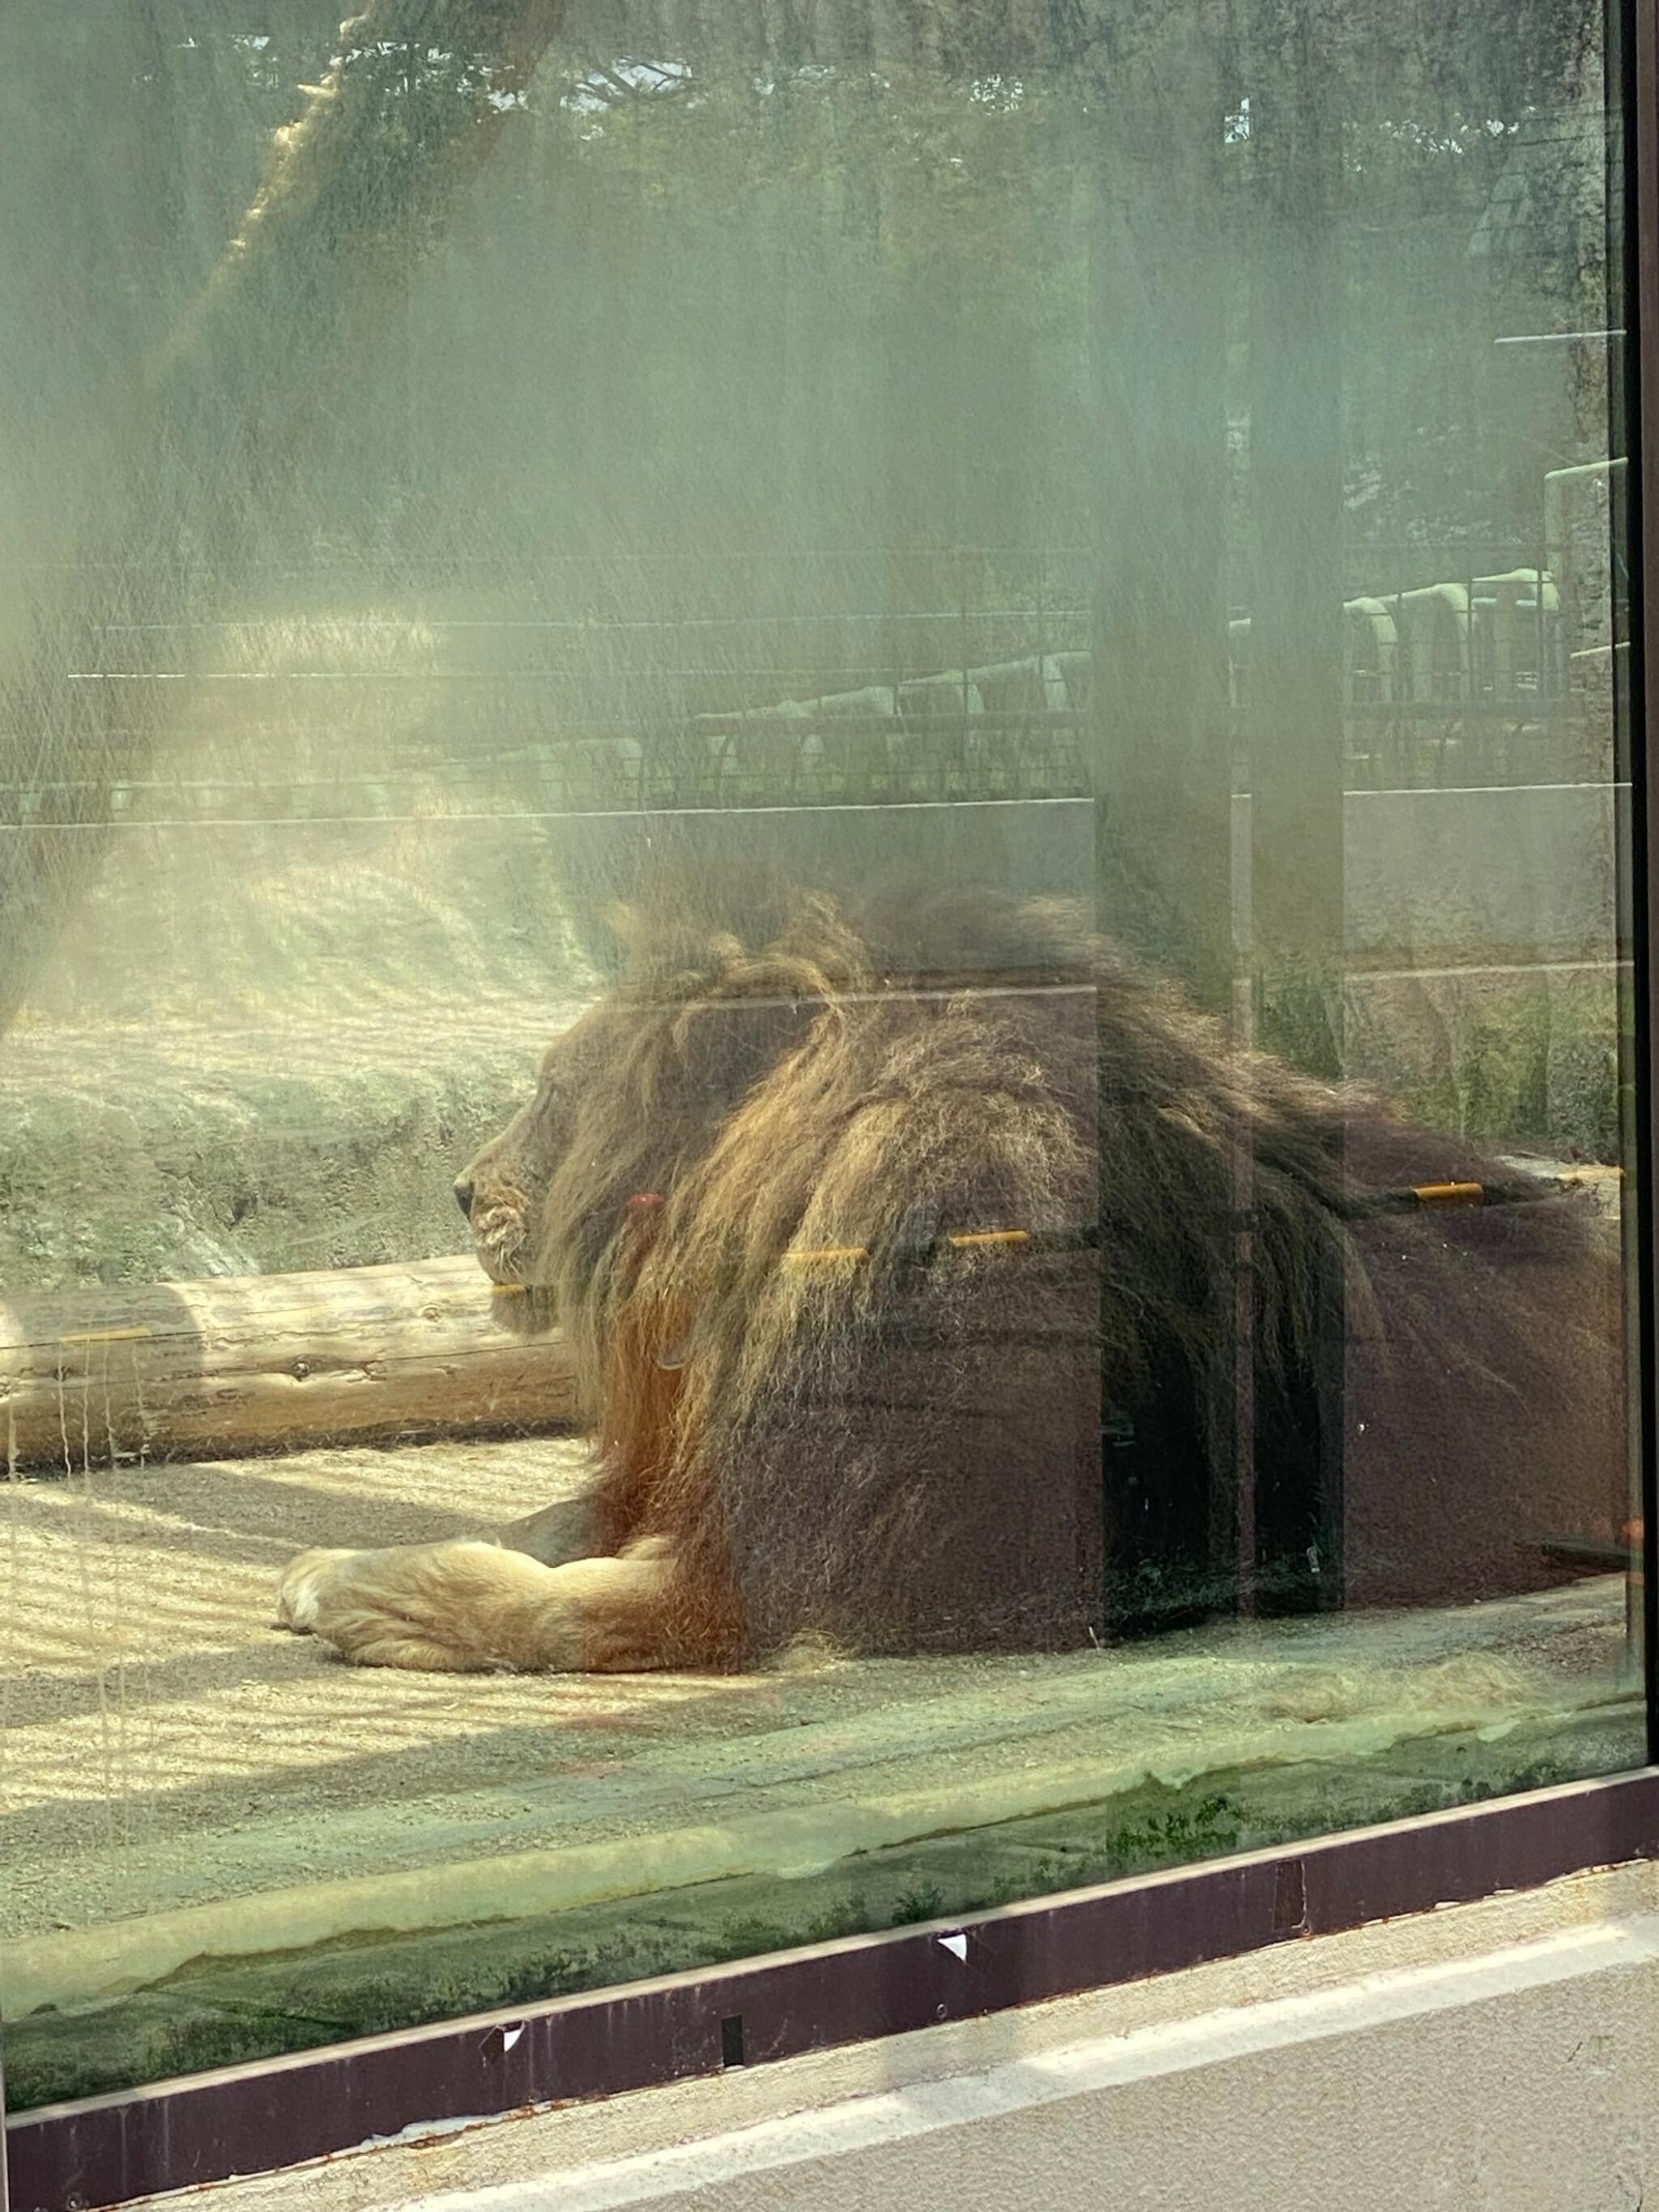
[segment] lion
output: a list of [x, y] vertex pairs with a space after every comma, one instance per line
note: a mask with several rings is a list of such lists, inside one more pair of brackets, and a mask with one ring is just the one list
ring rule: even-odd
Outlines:
[[456, 1184], [485, 1274], [562, 1328], [595, 1450], [586, 1490], [484, 1540], [301, 1554], [282, 1579], [277, 1617], [358, 1663], [446, 1670], [741, 1669], [809, 1638], [856, 1654], [1081, 1648], [1115, 1633], [1109, 1594], [1134, 1581], [1138, 1521], [1158, 1505], [1112, 1474], [1125, 1430], [1194, 1437], [1212, 1492], [1237, 1492], [1241, 1371], [1255, 1408], [1295, 1407], [1335, 1356], [1340, 1494], [1326, 1485], [1320, 1537], [1349, 1605], [1469, 1601], [1547, 1582], [1553, 1539], [1614, 1543], [1626, 1512], [1620, 1274], [1590, 1198], [1517, 1173], [1370, 1098], [1247, 1050], [1058, 903], [988, 895], [866, 905], [806, 893], [757, 895], [741, 914], [623, 916], [622, 977], [548, 1048], [535, 1093]]

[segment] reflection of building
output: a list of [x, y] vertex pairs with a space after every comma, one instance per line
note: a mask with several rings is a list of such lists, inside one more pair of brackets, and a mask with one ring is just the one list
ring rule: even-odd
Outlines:
[[1572, 683], [1589, 684], [1607, 678], [1615, 650], [1627, 650], [1629, 576], [1621, 555], [1621, 536], [1613, 497], [1615, 483], [1622, 488], [1626, 467], [1623, 455], [1549, 472], [1544, 484], [1545, 543], [1551, 568], [1562, 583], [1563, 645]]
[[[1344, 602], [1342, 696], [1350, 709], [1382, 706], [1446, 705], [1479, 700], [1537, 702], [1559, 698], [1564, 688], [1565, 664], [1559, 588], [1548, 569], [1518, 568], [1500, 574], [1428, 585], [1382, 597], [1367, 595]], [[1241, 615], [1229, 623], [1230, 699], [1236, 708], [1248, 704], [1251, 619]]]
[[[1073, 649], [1043, 652], [738, 710], [702, 714], [653, 765], [637, 754], [629, 776], [661, 779], [659, 802], [738, 804], [759, 800], [1081, 795], [1088, 787], [1086, 726], [1091, 710], [1092, 656]], [[1352, 599], [1344, 603], [1342, 693], [1350, 780], [1358, 786], [1467, 781], [1498, 773], [1504, 781], [1547, 780], [1573, 771], [1565, 744], [1570, 690], [1583, 653], [1609, 636], [1606, 556], [1598, 579], [1575, 567], [1569, 589], [1550, 568], [1525, 567]], [[1249, 705], [1252, 621], [1242, 612], [1227, 623], [1228, 704], [1239, 714]]]

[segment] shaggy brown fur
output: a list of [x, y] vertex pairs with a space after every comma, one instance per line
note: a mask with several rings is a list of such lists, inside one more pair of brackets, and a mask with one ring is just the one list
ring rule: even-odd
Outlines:
[[[489, 1275], [549, 1298], [572, 1349], [599, 1450], [592, 1492], [483, 1543], [301, 1557], [284, 1577], [281, 1616], [364, 1662], [449, 1668], [732, 1667], [810, 1632], [859, 1650], [1068, 1646], [1103, 1633], [1102, 1407], [1134, 1406], [1175, 1372], [1224, 1486], [1236, 1379], [1242, 1194], [1245, 1195], [1257, 1378], [1304, 1371], [1316, 1355], [1321, 1285], [1345, 1286], [1342, 1562], [1349, 1602], [1481, 1597], [1537, 1577], [1536, 1547], [1552, 1534], [1612, 1537], [1623, 1508], [1621, 1337], [1617, 1268], [1571, 1196], [1439, 1215], [1375, 1215], [1364, 1200], [1379, 1187], [1503, 1177], [1465, 1147], [1231, 1045], [1168, 989], [1136, 975], [1062, 908], [976, 897], [850, 916], [830, 900], [757, 898], [736, 924], [635, 923], [625, 979], [550, 1048], [535, 1096], [457, 1185]], [[1031, 1242], [951, 1245], [950, 1236], [1014, 1228]]]

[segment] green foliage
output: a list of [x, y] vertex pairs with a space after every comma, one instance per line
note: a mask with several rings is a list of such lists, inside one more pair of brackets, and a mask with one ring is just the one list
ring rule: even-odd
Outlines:
[[1540, 986], [1498, 998], [1476, 1012], [1448, 1040], [1446, 1055], [1432, 1077], [1406, 1088], [1403, 1102], [1409, 1111], [1429, 1123], [1467, 1136], [1533, 1146], [1567, 1157], [1616, 1161], [1621, 1155], [1618, 1012], [1613, 993], [1555, 992]]

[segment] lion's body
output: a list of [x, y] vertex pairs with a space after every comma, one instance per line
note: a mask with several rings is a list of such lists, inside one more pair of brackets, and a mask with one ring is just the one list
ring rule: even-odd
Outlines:
[[487, 1547], [306, 1558], [289, 1574], [284, 1611], [356, 1656], [416, 1665], [733, 1666], [810, 1634], [865, 1651], [1078, 1645], [1112, 1631], [1110, 1591], [1133, 1570], [1134, 1527], [1103, 1524], [1102, 1413], [1145, 1419], [1174, 1391], [1215, 1497], [1237, 1491], [1240, 1422], [1323, 1361], [1345, 1478], [1334, 1526], [1348, 1602], [1477, 1598], [1535, 1579], [1550, 1536], [1611, 1536], [1621, 1515], [1623, 1407], [1618, 1269], [1571, 1196], [1418, 1215], [1371, 1212], [1360, 1200], [1383, 1188], [1498, 1179], [1468, 1148], [1249, 1054], [1054, 911], [983, 900], [854, 923], [822, 902], [735, 930], [644, 936], [631, 976], [550, 1050], [537, 1096], [459, 1186], [491, 1274], [547, 1292], [572, 1347], [598, 1449], [592, 1496]]

